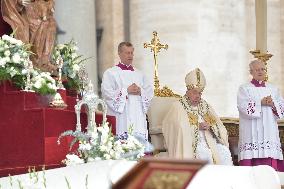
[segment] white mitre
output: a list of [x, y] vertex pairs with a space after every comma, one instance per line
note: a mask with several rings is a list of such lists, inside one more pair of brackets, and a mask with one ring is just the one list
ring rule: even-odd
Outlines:
[[198, 68], [197, 68], [193, 70], [186, 75], [185, 79], [185, 83], [188, 90], [195, 88], [198, 88], [202, 90], [203, 91], [206, 85], [206, 80], [204, 75], [202, 71]]

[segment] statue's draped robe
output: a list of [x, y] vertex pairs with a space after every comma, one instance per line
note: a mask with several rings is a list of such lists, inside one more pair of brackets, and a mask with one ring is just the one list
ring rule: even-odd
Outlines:
[[[1, 11], [4, 19], [12, 28], [14, 32], [15, 37], [20, 40], [31, 45], [31, 49], [34, 54], [31, 58], [36, 67], [42, 68], [44, 69], [48, 64], [51, 68], [50, 61], [51, 55], [53, 48], [55, 40], [56, 30], [56, 24], [55, 20], [53, 16], [54, 4], [53, 0], [46, 1], [42, 0], [38, 0], [31, 3], [25, 7], [19, 4], [17, 0], [1, 0]], [[55, 69], [54, 65], [52, 69]]]
[[[211, 115], [215, 121], [210, 126], [209, 131], [199, 130], [198, 124], [194, 124], [189, 119], [191, 110], [196, 111], [195, 107], [186, 102], [185, 97], [183, 97], [180, 101], [174, 102], [172, 106], [163, 121], [162, 126], [163, 133], [168, 151], [169, 157], [185, 159], [188, 158], [194, 158], [207, 160], [210, 163], [232, 165], [232, 160], [230, 152], [228, 146], [228, 138], [226, 129], [210, 105], [206, 101], [202, 100], [199, 104], [203, 107], [202, 113], [198, 114], [198, 123], [206, 120], [206, 115]], [[187, 111], [184, 105], [187, 103]]]
[[1, 11], [4, 21], [6, 21], [12, 28], [14, 32], [14, 34], [16, 38], [21, 40], [25, 43], [29, 43], [29, 26], [27, 21], [26, 18], [21, 15], [21, 11], [23, 10], [23, 6], [20, 5], [17, 0], [1, 0]]
[[[279, 92], [277, 88], [267, 82], [265, 87], [257, 87], [251, 83], [240, 86], [238, 93], [238, 107], [240, 120], [239, 131], [239, 159], [241, 165], [249, 165], [268, 164], [277, 169], [277, 162], [283, 165], [283, 161], [278, 161], [283, 159], [283, 158], [277, 122], [277, 118], [284, 118], [284, 101]], [[274, 103], [275, 108], [274, 112], [270, 106], [261, 106], [261, 99], [265, 97], [271, 95]]]
[[[134, 134], [142, 135], [145, 139], [148, 139], [148, 132], [147, 127], [146, 114], [153, 96], [153, 89], [151, 85], [141, 71], [134, 68], [134, 71], [128, 70], [122, 70], [119, 66], [115, 66], [107, 70], [106, 70], [103, 76], [101, 88], [103, 98], [105, 99], [108, 107], [108, 114], [116, 116], [116, 130], [117, 134], [121, 134], [128, 131], [128, 128], [132, 125], [134, 130]], [[137, 95], [131, 95], [127, 93], [127, 88], [134, 83], [141, 88], [141, 96]]]

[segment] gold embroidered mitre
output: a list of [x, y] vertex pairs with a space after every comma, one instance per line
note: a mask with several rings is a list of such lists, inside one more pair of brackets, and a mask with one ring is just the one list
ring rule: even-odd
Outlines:
[[185, 78], [185, 80], [186, 86], [188, 90], [195, 88], [198, 88], [202, 90], [203, 91], [206, 85], [206, 80], [204, 75], [200, 69], [198, 68], [195, 69], [187, 74]]

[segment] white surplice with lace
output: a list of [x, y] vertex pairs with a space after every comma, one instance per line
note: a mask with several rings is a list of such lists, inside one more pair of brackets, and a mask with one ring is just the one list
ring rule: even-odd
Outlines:
[[[284, 102], [277, 88], [270, 84], [266, 82], [266, 87], [255, 87], [252, 83], [242, 85], [239, 89], [238, 96], [238, 107], [240, 120], [239, 131], [239, 160], [257, 158], [272, 158], [282, 160], [283, 158], [279, 136], [279, 132], [277, 122], [277, 118], [284, 118]], [[278, 117], [274, 114], [270, 106], [262, 106], [261, 101], [262, 97], [271, 96], [272, 97]]]
[[[101, 88], [103, 98], [105, 99], [108, 107], [108, 114], [116, 117], [116, 133], [121, 134], [128, 131], [129, 126], [133, 125], [133, 134], [137, 134], [143, 136], [146, 140], [148, 137], [147, 125], [146, 118], [146, 114], [153, 96], [153, 89], [151, 85], [141, 71], [134, 68], [134, 71], [128, 70], [123, 70], [117, 66], [115, 66], [107, 70], [106, 70], [103, 76]], [[132, 95], [128, 94], [127, 89], [133, 82], [141, 88], [141, 96], [137, 95]]]

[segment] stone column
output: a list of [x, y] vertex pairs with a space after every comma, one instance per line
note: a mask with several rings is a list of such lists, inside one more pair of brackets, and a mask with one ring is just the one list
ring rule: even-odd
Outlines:
[[97, 29], [101, 30], [100, 42], [98, 40], [98, 66], [99, 80], [101, 79], [103, 74], [106, 69], [111, 67], [119, 61], [117, 53], [117, 47], [119, 43], [125, 39], [124, 32], [124, 1], [119, 0], [96, 0], [96, 17]]
[[260, 53], [267, 53], [267, 0], [255, 0], [255, 5], [256, 31], [256, 50], [260, 50]]
[[97, 64], [96, 45], [96, 27], [95, 4], [95, 0], [86, 0], [82, 1], [74, 0], [68, 0], [68, 2], [64, 0], [56, 0], [55, 15], [56, 20], [59, 27], [62, 30], [67, 33], [58, 36], [58, 43], [64, 43], [69, 42], [72, 38], [76, 41], [79, 48], [79, 54], [81, 54], [86, 58], [91, 57], [86, 61], [86, 66], [89, 78], [94, 85], [94, 89], [97, 90], [98, 86]]
[[[283, 10], [283, 2], [281, 1], [267, 1], [267, 49], [269, 53], [273, 54], [273, 55], [267, 63], [268, 71], [269, 82], [273, 83], [275, 85], [281, 90], [282, 94], [284, 94], [284, 85], [283, 78], [284, 70], [283, 63], [284, 65], [283, 53], [282, 55], [283, 49], [283, 39], [284, 33], [280, 30], [283, 30], [281, 25], [282, 23], [281, 19], [282, 19], [284, 15], [281, 9]], [[281, 6], [282, 3], [282, 8]]]

